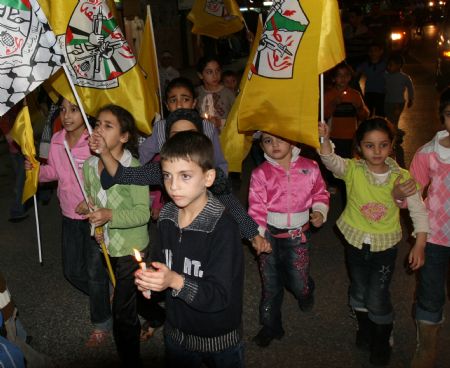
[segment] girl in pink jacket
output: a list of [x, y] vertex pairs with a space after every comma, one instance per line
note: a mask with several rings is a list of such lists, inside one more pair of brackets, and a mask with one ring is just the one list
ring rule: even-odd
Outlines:
[[[81, 112], [77, 106], [64, 99], [60, 107], [60, 113], [63, 129], [52, 136], [48, 158], [48, 165], [40, 165], [39, 182], [59, 181], [57, 192], [63, 217], [62, 222], [62, 256], [64, 277], [74, 286], [89, 296], [91, 318], [94, 328], [86, 344], [89, 347], [95, 347], [104, 342], [110, 333], [112, 326], [111, 311], [109, 297], [109, 281], [99, 248], [94, 239], [90, 235], [90, 226], [84, 216], [78, 215], [75, 211], [78, 204], [84, 200], [82, 192], [72, 168], [64, 146], [64, 140], [68, 143], [81, 179], [83, 162], [91, 156], [88, 141], [89, 136], [84, 123]], [[31, 166], [28, 160], [25, 165], [28, 170]]]
[[264, 236], [271, 244], [272, 252], [260, 254], [258, 259], [262, 283], [262, 297], [260, 303], [260, 321], [263, 326], [253, 340], [258, 346], [267, 347], [274, 338], [280, 339], [284, 334], [281, 317], [281, 305], [285, 286], [295, 295], [302, 311], [311, 311], [314, 301], [314, 283], [309, 274], [309, 223], [316, 227], [320, 227], [325, 222], [329, 206], [329, 194], [316, 162], [299, 156], [300, 150], [288, 141], [264, 132], [261, 136], [261, 145], [267, 160], [252, 172], [249, 195], [249, 213], [259, 226], [260, 235]]

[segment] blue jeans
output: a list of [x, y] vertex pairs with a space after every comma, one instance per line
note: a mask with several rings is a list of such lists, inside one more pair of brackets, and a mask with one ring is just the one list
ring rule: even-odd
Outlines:
[[245, 364], [244, 359], [244, 347], [242, 343], [234, 347], [218, 352], [195, 352], [186, 350], [174, 342], [169, 338], [165, 336], [166, 364], [166, 368], [200, 368], [203, 362], [207, 367], [220, 368], [244, 368]]
[[10, 217], [13, 218], [24, 216], [26, 211], [23, 203], [22, 205], [22, 198], [25, 181], [26, 178], [24, 164], [24, 156], [20, 153], [12, 153], [11, 156], [13, 167], [16, 177], [14, 189], [14, 194], [13, 201], [10, 208]]
[[419, 270], [418, 281], [416, 306], [415, 311], [417, 320], [425, 321], [437, 324], [442, 322], [443, 318], [443, 311], [446, 298], [446, 284], [448, 272], [448, 265], [450, 258], [450, 248], [430, 243], [427, 243], [425, 250], [425, 262], [423, 267]]
[[276, 335], [284, 332], [282, 327], [281, 308], [285, 287], [292, 292], [299, 302], [309, 297], [313, 291], [313, 281], [309, 275], [309, 265], [310, 267], [309, 255], [310, 243], [301, 243], [301, 238], [274, 238], [267, 230], [265, 236], [272, 246], [272, 253], [262, 253], [258, 258], [260, 274], [262, 281], [262, 295], [260, 303], [260, 323], [264, 326], [270, 329], [272, 333]]
[[63, 216], [62, 227], [62, 253], [63, 269], [64, 275], [69, 282], [77, 288], [89, 296], [91, 322], [98, 328], [106, 330], [110, 329], [112, 321], [109, 291], [109, 278], [104, 264], [103, 255], [100, 251], [97, 243], [90, 235], [90, 227], [87, 221], [71, 219]]
[[364, 244], [361, 250], [347, 243], [345, 250], [346, 252], [346, 259], [351, 281], [349, 289], [349, 304], [356, 310], [368, 310], [369, 317], [374, 323], [381, 324], [388, 324], [393, 322], [393, 309], [389, 290], [395, 266], [397, 251], [397, 245], [382, 252], [370, 252], [370, 245]]

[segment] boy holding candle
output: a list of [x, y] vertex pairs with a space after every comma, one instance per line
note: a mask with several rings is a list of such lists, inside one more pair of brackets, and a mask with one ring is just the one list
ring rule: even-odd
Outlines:
[[156, 291], [171, 290], [166, 295], [166, 307], [165, 342], [168, 367], [199, 367], [204, 363], [218, 368], [233, 367], [243, 367], [242, 321], [243, 287], [244, 268], [243, 263], [243, 254], [238, 225], [226, 211], [224, 206], [207, 190], [213, 184], [215, 176], [212, 141], [199, 132], [187, 131], [176, 134], [167, 141], [161, 152], [161, 162], [165, 188], [173, 202], [167, 203], [161, 211], [158, 226], [161, 250], [157, 261], [151, 264], [153, 268], [145, 271], [139, 270], [135, 273], [135, 281], [140, 291], [152, 290]]

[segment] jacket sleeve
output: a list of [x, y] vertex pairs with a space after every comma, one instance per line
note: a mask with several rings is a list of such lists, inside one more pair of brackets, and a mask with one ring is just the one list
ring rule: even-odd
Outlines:
[[[56, 169], [55, 156], [58, 154], [54, 151], [57, 149], [54, 144], [51, 143], [48, 158], [47, 164], [45, 165], [40, 165], [39, 176], [39, 181], [42, 182], [47, 182], [54, 181], [58, 180], [58, 177]], [[60, 165], [63, 163], [59, 163]]]
[[225, 158], [224, 157], [216, 128], [214, 128], [214, 133], [211, 139], [211, 140], [213, 144], [215, 159], [215, 166], [221, 168], [223, 172], [227, 175], [228, 175], [228, 164]]
[[157, 136], [155, 131], [153, 131], [151, 135], [139, 146], [139, 160], [142, 166], [143, 165], [144, 165], [150, 161], [155, 155], [159, 153], [159, 148], [158, 143]]
[[251, 176], [250, 184], [249, 189], [249, 214], [259, 226], [258, 229], [260, 235], [264, 236], [265, 231], [267, 227], [267, 215], [268, 211], [267, 206], [268, 197], [267, 199], [266, 182], [263, 170], [254, 170]]
[[183, 288], [175, 296], [183, 300], [193, 308], [197, 310], [211, 313], [220, 311], [226, 308], [232, 299], [234, 291], [233, 286], [235, 278], [242, 274], [243, 268], [243, 249], [240, 242], [238, 229], [236, 224], [231, 221], [226, 221], [219, 224], [211, 235], [210, 244], [214, 246], [211, 256], [204, 269], [204, 274], [203, 278], [194, 278], [184, 274], [185, 280]]
[[329, 208], [329, 202], [330, 194], [326, 189], [326, 185], [324, 180], [320, 172], [319, 166], [315, 162], [315, 179], [311, 194], [312, 200], [312, 210], [320, 212], [323, 216], [324, 222], [326, 221]]
[[148, 186], [137, 186], [133, 185], [128, 188], [132, 204], [126, 209], [112, 209], [112, 220], [110, 223], [110, 228], [130, 228], [145, 225], [149, 220], [150, 216]]
[[156, 185], [162, 185], [162, 174], [159, 162], [150, 162], [144, 166], [132, 167], [123, 167], [120, 162], [115, 176], [113, 177], [108, 174], [106, 170], [103, 170], [101, 174], [101, 186], [106, 190], [116, 184], [132, 184], [141, 186]]

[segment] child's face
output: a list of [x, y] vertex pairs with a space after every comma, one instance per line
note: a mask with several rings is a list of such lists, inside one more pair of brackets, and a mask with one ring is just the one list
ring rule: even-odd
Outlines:
[[208, 88], [212, 88], [216, 87], [220, 85], [221, 77], [221, 69], [219, 64], [215, 61], [211, 61], [206, 64], [206, 65], [202, 72], [199, 76], [200, 78], [203, 82], [205, 87]]
[[169, 137], [171, 137], [176, 134], [183, 131], [198, 131], [197, 126], [196, 128], [195, 124], [190, 121], [186, 120], [179, 120], [172, 124], [170, 128]]
[[400, 71], [401, 67], [401, 65], [393, 61], [390, 61], [387, 66], [386, 68], [389, 73], [394, 73]]
[[81, 131], [85, 129], [83, 118], [78, 106], [73, 104], [65, 98], [62, 102], [60, 109], [60, 115], [63, 127], [69, 133], [73, 133]]
[[282, 139], [267, 133], [262, 133], [261, 140], [261, 146], [264, 152], [271, 158], [277, 162], [284, 161], [290, 161], [292, 154], [292, 145], [288, 142]]
[[368, 54], [371, 62], [373, 63], [377, 63], [381, 58], [383, 54], [383, 50], [379, 47], [377, 46], [373, 46], [369, 48], [369, 50]]
[[345, 68], [340, 68], [342, 69], [337, 70], [335, 77], [335, 83], [337, 88], [341, 89], [345, 89], [347, 88], [349, 84], [351, 79], [351, 75], [349, 71]]
[[169, 92], [167, 96], [166, 105], [169, 111], [172, 112], [178, 109], [182, 108], [187, 109], [191, 109], [195, 108], [196, 100], [188, 89], [184, 87], [173, 87]]
[[207, 200], [207, 188], [213, 184], [215, 177], [215, 170], [207, 170], [205, 173], [198, 164], [191, 160], [181, 158], [161, 161], [162, 170], [165, 189], [178, 208], [193, 210], [202, 208]]
[[385, 161], [392, 151], [392, 142], [386, 132], [379, 130], [373, 130], [366, 133], [365, 134], [359, 146], [361, 155], [365, 159], [369, 169], [375, 172], [384, 172], [383, 170], [386, 166]]
[[236, 91], [238, 86], [238, 82], [236, 78], [236, 77], [230, 75], [223, 78], [223, 82], [224, 86], [228, 88], [233, 91]]
[[95, 132], [99, 133], [105, 140], [107, 147], [112, 151], [110, 152], [122, 150], [123, 145], [128, 141], [128, 133], [122, 133], [120, 123], [115, 115], [109, 111], [104, 111], [99, 114], [96, 121]]

